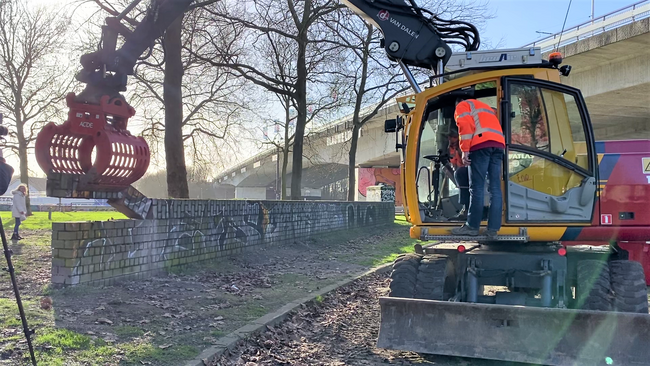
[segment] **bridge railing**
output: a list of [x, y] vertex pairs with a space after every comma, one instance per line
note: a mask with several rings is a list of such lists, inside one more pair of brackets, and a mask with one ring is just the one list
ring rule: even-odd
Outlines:
[[540, 47], [543, 53], [551, 51], [557, 47], [565, 46], [576, 42], [639, 20], [650, 17], [650, 0], [644, 0], [611, 12], [565, 30], [548, 36], [536, 41], [523, 46], [522, 48], [533, 47]]

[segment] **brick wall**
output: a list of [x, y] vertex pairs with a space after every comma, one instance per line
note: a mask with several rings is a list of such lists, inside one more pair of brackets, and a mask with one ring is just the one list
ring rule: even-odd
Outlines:
[[356, 227], [379, 225], [394, 222], [394, 208], [393, 202], [346, 202], [264, 201], [170, 200], [146, 199], [147, 219], [137, 219], [95, 222], [54, 223], [52, 234], [52, 283], [56, 285], [74, 285], [79, 284], [108, 285], [120, 280], [147, 278], [174, 267], [233, 254], [257, 245], [281, 244], [316, 234]]

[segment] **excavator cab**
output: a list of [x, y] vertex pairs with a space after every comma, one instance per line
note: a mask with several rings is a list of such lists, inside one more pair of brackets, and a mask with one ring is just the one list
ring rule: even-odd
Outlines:
[[[517, 238], [521, 241], [559, 241], [562, 231], [567, 225], [589, 225], [594, 214], [597, 186], [597, 161], [594, 138], [584, 99], [579, 90], [560, 84], [557, 69], [515, 68], [467, 75], [427, 90], [415, 96], [416, 103], [401, 120], [407, 121], [404, 130], [405, 143], [403, 158], [405, 197], [407, 217], [414, 226], [410, 233], [416, 238], [425, 239], [429, 236], [445, 236], [452, 227], [465, 221], [455, 219], [461, 207], [460, 195], [468, 192], [467, 174], [454, 174], [463, 169], [457, 127], [454, 118], [455, 103], [460, 99], [476, 99], [489, 105], [499, 116], [507, 145], [504, 158], [502, 188], [504, 210], [500, 235]], [[484, 214], [486, 220], [490, 197], [486, 187]]]

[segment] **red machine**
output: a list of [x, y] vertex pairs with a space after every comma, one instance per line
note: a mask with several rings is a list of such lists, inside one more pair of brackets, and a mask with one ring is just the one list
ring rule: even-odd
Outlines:
[[[68, 120], [61, 125], [50, 123], [38, 134], [36, 142], [36, 157], [41, 169], [49, 174], [56, 173], [76, 175], [81, 176], [77, 190], [102, 191], [120, 191], [142, 177], [148, 168], [150, 151], [144, 138], [132, 136], [127, 130], [128, 119], [135, 114], [135, 110], [120, 98], [109, 100], [109, 96], [102, 96], [98, 105], [75, 102], [75, 93], [69, 93], [66, 99], [69, 109]], [[93, 151], [95, 155], [93, 162]]]
[[617, 242], [618, 247], [628, 252], [629, 259], [639, 262], [643, 265], [646, 277], [646, 283], [650, 286], [650, 244], [642, 239], [649, 237], [650, 225], [650, 212], [647, 207], [650, 202], [650, 140], [625, 140], [621, 141], [607, 141], [595, 142], [599, 161], [599, 196], [591, 227], [582, 228], [568, 227], [562, 238], [563, 244], [569, 246], [583, 245], [606, 246], [613, 240]]

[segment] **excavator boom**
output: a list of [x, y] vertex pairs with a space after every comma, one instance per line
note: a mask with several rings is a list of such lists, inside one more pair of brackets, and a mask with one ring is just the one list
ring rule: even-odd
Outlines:
[[474, 51], [479, 48], [480, 42], [478, 31], [472, 24], [463, 21], [445, 20], [423, 8], [418, 7], [413, 0], [376, 0], [372, 1], [362, 0], [341, 0], [346, 6], [379, 29], [384, 35], [382, 43], [389, 59], [399, 63], [409, 82], [416, 92], [420, 91], [407, 66], [411, 66], [428, 69], [440, 74], [452, 55], [451, 45], [462, 46], [465, 51]]
[[[165, 31], [171, 24], [175, 20], [188, 9], [194, 0], [151, 0], [147, 12], [141, 21], [131, 30], [124, 24], [124, 20], [128, 14], [141, 0], [135, 0], [121, 13], [116, 16], [106, 18], [106, 24], [102, 28], [102, 37], [99, 50], [81, 56], [80, 61], [82, 68], [75, 77], [86, 85], [86, 90], [76, 97], [76, 102], [87, 102], [97, 104], [102, 95], [108, 95], [112, 98], [119, 97], [119, 92], [126, 90], [127, 76], [132, 75], [137, 61], [145, 52], [153, 46], [156, 39], [163, 35]], [[120, 48], [116, 49], [119, 35], [125, 40]]]

